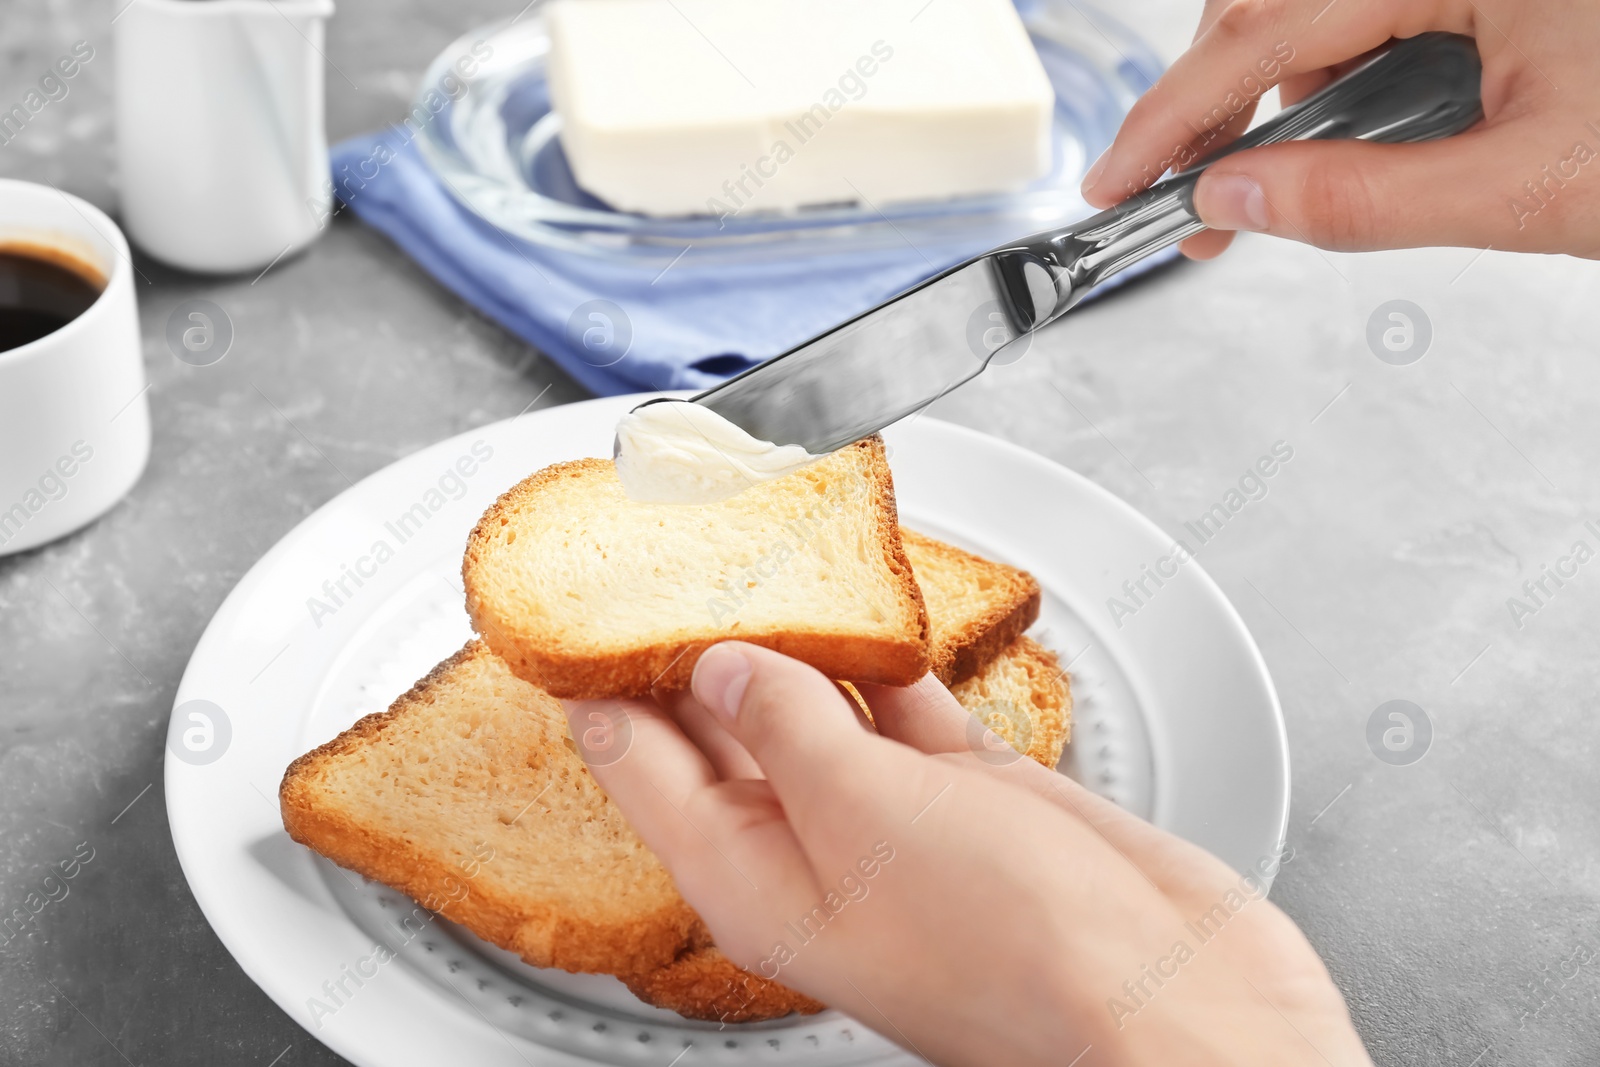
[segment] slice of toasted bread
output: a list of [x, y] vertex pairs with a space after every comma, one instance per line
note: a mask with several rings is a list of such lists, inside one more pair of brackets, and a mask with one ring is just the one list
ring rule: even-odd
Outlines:
[[572, 698], [644, 695], [653, 687], [686, 686], [700, 652], [717, 641], [736, 637], [779, 650], [834, 676], [898, 685], [913, 683], [930, 669], [927, 614], [900, 539], [892, 482], [881, 440], [873, 437], [726, 501], [704, 505], [643, 504], [627, 500], [611, 461], [581, 460], [544, 469], [505, 493], [484, 515], [470, 537], [463, 565], [468, 611], [478, 632], [519, 676], [558, 696]]
[[592, 972], [639, 971], [673, 962], [702, 925], [656, 857], [645, 847], [573, 750], [560, 702], [518, 678], [478, 641], [439, 665], [385, 712], [366, 717], [330, 742], [292, 762], [279, 789], [282, 818], [290, 836], [344, 867], [391, 886], [537, 966]]
[[[818, 1010], [817, 1003], [774, 982], [742, 971], [716, 951], [698, 917], [680, 897], [668, 874], [597, 785], [572, 746], [560, 702], [516, 676], [479, 641], [439, 665], [385, 712], [364, 718], [338, 737], [290, 764], [279, 792], [283, 818], [291, 837], [341, 865], [402, 891], [484, 938], [539, 966], [619, 975], [641, 999], [694, 1018], [736, 1021]], [[1052, 655], [1024, 636], [979, 675], [953, 690], [1015, 744], [1017, 713], [1031, 715], [1029, 756], [1053, 766], [1066, 736], [1070, 696]]]
[[1048, 768], [1055, 768], [1070, 737], [1072, 697], [1067, 677], [1054, 654], [1025, 635], [1018, 638], [975, 676], [951, 687], [951, 693], [986, 726], [1017, 750]]
[[1038, 619], [1042, 593], [1036, 580], [1025, 571], [994, 562], [903, 527], [900, 531], [905, 550], [926, 605], [930, 624], [931, 670], [947, 687], [972, 677]]

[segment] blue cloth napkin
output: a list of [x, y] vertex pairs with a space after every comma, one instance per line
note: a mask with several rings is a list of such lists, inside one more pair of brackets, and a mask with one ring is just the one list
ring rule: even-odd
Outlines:
[[[344, 206], [390, 239], [451, 291], [560, 364], [573, 378], [599, 396], [648, 390], [706, 388], [792, 347], [982, 249], [930, 251], [904, 245], [871, 251], [735, 264], [696, 263], [692, 247], [672, 269], [634, 265], [520, 241], [469, 212], [439, 183], [403, 130], [354, 137], [334, 147], [330, 162]], [[394, 156], [358, 188], [344, 178], [377, 152], [381, 142]], [[1107, 289], [1166, 258], [1155, 257], [1103, 285]]]

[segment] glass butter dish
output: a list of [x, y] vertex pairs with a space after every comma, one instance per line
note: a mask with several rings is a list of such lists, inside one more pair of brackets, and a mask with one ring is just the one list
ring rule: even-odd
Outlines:
[[887, 205], [878, 210], [863, 204], [826, 205], [791, 211], [657, 218], [616, 211], [577, 186], [560, 145], [560, 117], [551, 109], [545, 69], [550, 43], [542, 15], [543, 0], [535, 0], [522, 14], [463, 34], [433, 61], [423, 80], [409, 121], [424, 160], [452, 195], [471, 212], [506, 233], [536, 245], [641, 265], [670, 263], [693, 247], [695, 263], [764, 262], [821, 257], [909, 244], [930, 259], [951, 259], [1091, 213], [1077, 192], [1085, 167], [1110, 141], [1132, 102], [1153, 83], [1163, 67], [1148, 45], [1111, 17], [1073, 0], [1025, 0], [1018, 8], [1055, 90], [1051, 172], [1020, 193]]

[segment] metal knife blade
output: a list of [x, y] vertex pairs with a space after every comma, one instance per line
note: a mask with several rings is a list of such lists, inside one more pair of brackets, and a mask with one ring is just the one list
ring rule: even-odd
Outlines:
[[758, 438], [778, 444], [798, 444], [817, 456], [841, 448], [919, 409], [982, 372], [995, 351], [1024, 334], [1005, 312], [999, 273], [985, 256], [947, 271], [812, 340], [693, 398]]

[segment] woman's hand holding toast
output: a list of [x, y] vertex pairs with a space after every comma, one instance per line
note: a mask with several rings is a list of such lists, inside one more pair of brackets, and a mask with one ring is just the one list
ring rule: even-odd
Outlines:
[[701, 655], [690, 690], [653, 699], [569, 704], [574, 734], [624, 716], [632, 738], [625, 755], [591, 769], [706, 922], [720, 948], [740, 966], [823, 1000], [938, 1064], [969, 1064], [1093, 1064], [1369, 1064], [1340, 995], [1314, 951], [1288, 917], [1260, 896], [1262, 884], [1027, 759], [984, 760], [971, 748], [970, 715], [931, 677], [910, 688], [862, 687], [876, 731], [832, 681], [808, 666], [761, 647], [728, 641]]

